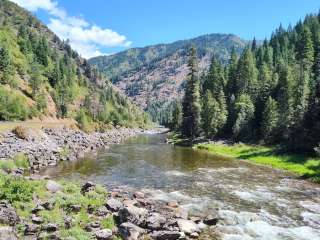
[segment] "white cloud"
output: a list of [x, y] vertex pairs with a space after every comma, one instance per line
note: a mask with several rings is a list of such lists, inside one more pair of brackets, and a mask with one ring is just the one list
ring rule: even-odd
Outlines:
[[132, 42], [127, 40], [125, 36], [118, 33], [110, 29], [104, 29], [96, 25], [88, 23], [86, 20], [81, 17], [68, 16], [68, 14], [62, 9], [58, 7], [58, 3], [56, 1], [48, 0], [11, 0], [14, 2], [30, 11], [36, 11], [40, 9], [47, 11], [51, 17], [48, 27], [60, 37], [65, 40], [69, 39], [71, 46], [83, 56], [83, 57], [88, 58], [100, 55], [105, 55], [101, 52], [101, 48], [108, 47], [131, 47]]

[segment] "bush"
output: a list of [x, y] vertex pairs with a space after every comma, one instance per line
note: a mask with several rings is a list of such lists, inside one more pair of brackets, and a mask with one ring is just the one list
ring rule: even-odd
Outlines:
[[88, 115], [84, 109], [80, 109], [80, 110], [77, 115], [76, 120], [78, 122], [80, 129], [86, 132], [92, 132], [94, 129], [94, 125], [92, 120], [90, 116], [88, 116]]
[[13, 203], [19, 201], [28, 202], [32, 200], [33, 194], [35, 188], [31, 182], [29, 181], [24, 181], [18, 178], [11, 177], [6, 175], [0, 175], [0, 199], [3, 200], [7, 200], [11, 203]]
[[0, 120], [6, 120], [4, 121], [15, 120], [24, 120], [28, 117], [29, 113], [27, 110], [28, 108], [23, 97], [5, 88], [0, 86]]
[[22, 139], [27, 139], [28, 135], [28, 130], [24, 127], [20, 125], [16, 127], [11, 131], [19, 138]]
[[21, 153], [19, 154], [17, 154], [13, 159], [14, 163], [16, 166], [17, 167], [26, 169], [30, 167], [29, 161], [27, 156], [25, 154]]

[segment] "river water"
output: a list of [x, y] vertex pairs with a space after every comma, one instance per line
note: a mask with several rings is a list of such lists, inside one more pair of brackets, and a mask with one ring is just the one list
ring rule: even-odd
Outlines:
[[320, 240], [320, 185], [310, 183], [306, 181], [298, 180], [291, 174], [263, 166], [259, 166], [242, 161], [225, 158], [200, 150], [190, 148], [173, 146], [165, 143], [165, 135], [142, 135], [131, 138], [122, 144], [111, 146], [109, 150], [104, 150], [76, 162], [64, 163], [55, 168], [49, 169], [44, 173], [56, 178], [61, 178], [82, 181], [94, 181], [105, 185], [112, 189], [122, 186], [132, 189], [138, 189], [144, 192], [151, 198], [166, 201], [177, 200], [181, 206], [189, 210], [190, 215], [205, 216], [209, 214], [218, 215], [221, 219], [216, 227], [216, 231], [221, 233], [223, 239], [230, 240], [249, 240], [253, 239], [266, 240]]

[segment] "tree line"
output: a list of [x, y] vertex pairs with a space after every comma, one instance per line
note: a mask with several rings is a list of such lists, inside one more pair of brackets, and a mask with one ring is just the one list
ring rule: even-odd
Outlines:
[[299, 21], [294, 27], [290, 26], [286, 30], [281, 26], [272, 34], [271, 38], [260, 43], [254, 39], [244, 50], [241, 55], [237, 56], [236, 52], [232, 51], [229, 62], [226, 66], [213, 57], [207, 72], [199, 76], [196, 48], [191, 48], [189, 58], [189, 73], [186, 81], [185, 94], [181, 102], [176, 103], [172, 110], [170, 125], [174, 130], [181, 132], [184, 137], [193, 140], [200, 136], [204, 136], [209, 139], [218, 138], [227, 138], [237, 141], [263, 142], [269, 144], [280, 144], [291, 151], [317, 151], [320, 141], [320, 14], [307, 15], [304, 21]]

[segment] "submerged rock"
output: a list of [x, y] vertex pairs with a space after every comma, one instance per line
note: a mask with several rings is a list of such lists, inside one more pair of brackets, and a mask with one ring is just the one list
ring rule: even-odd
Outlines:
[[178, 226], [180, 230], [181, 231], [185, 233], [190, 235], [191, 234], [195, 232], [198, 232], [199, 230], [198, 226], [197, 225], [197, 224], [190, 220], [180, 219], [178, 219], [177, 222]]

